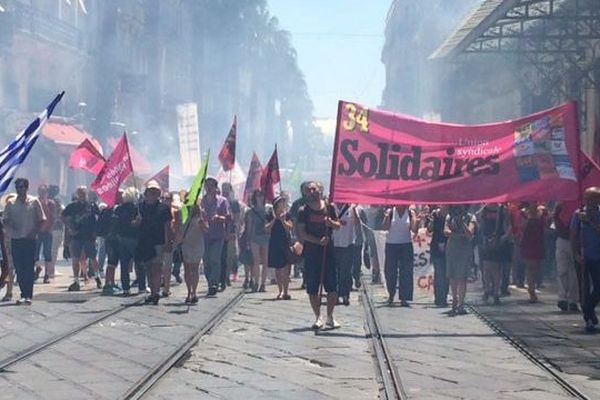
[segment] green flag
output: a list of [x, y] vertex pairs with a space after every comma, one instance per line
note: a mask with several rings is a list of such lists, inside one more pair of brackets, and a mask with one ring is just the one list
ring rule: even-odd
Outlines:
[[189, 211], [196, 203], [200, 195], [205, 181], [207, 176], [207, 171], [210, 153], [210, 149], [205, 157], [203, 163], [200, 168], [198, 173], [193, 182], [181, 211], [182, 211], [182, 222], [184, 225], [187, 221], [189, 216]]

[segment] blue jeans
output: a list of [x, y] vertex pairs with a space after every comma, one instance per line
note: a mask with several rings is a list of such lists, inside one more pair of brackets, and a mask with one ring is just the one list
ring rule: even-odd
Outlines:
[[221, 259], [223, 248], [224, 240], [205, 240], [205, 251], [203, 260], [204, 262], [204, 268], [205, 276], [207, 280], [209, 288], [217, 288], [220, 280], [222, 264]]
[[[137, 244], [137, 239], [124, 237], [119, 237], [118, 242], [119, 262], [121, 270], [121, 282], [123, 290], [130, 290], [130, 279], [129, 270], [130, 266], [133, 261]], [[140, 285], [140, 280], [138, 276], [138, 286], [141, 290], [145, 290], [145, 283], [143, 288]], [[141, 280], [145, 282], [145, 279]]]
[[21, 293], [21, 298], [33, 299], [34, 272], [34, 266], [35, 262], [34, 258], [34, 254], [36, 247], [36, 239], [31, 239], [24, 238], [20, 239], [11, 239], [11, 247], [14, 266], [17, 274], [17, 279]]

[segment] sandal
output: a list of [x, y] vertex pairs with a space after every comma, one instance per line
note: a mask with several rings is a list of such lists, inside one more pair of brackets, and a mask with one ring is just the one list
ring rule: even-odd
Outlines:
[[281, 300], [282, 299], [282, 295], [283, 294], [279, 293], [276, 298], [276, 300]]

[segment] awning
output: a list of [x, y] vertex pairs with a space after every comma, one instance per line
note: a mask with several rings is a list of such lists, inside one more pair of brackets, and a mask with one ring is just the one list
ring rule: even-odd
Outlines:
[[576, 55], [583, 54], [595, 41], [600, 39], [600, 0], [486, 0], [470, 14], [444, 43], [431, 55], [432, 59], [451, 57], [464, 53], [522, 53]]
[[43, 136], [59, 145], [70, 147], [75, 147], [77, 146], [86, 139], [89, 139], [95, 146], [102, 154], [102, 148], [99, 142], [93, 138], [91, 134], [72, 125], [64, 124], [53, 122], [48, 122], [43, 126], [42, 136]]
[[[135, 149], [133, 145], [129, 141], [129, 148], [135, 175], [148, 175], [154, 172], [152, 166], [142, 154]], [[121, 138], [108, 138], [108, 144], [110, 147], [112, 152], [118, 143]]]

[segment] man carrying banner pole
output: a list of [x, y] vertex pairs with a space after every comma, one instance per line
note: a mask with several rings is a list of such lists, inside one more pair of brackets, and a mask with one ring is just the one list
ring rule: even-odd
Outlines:
[[329, 330], [340, 326], [333, 317], [333, 313], [337, 300], [337, 276], [333, 256], [333, 250], [332, 229], [340, 229], [340, 224], [333, 207], [325, 202], [322, 197], [323, 191], [322, 185], [317, 182], [311, 182], [306, 185], [307, 200], [306, 205], [300, 209], [298, 217], [298, 231], [300, 239], [304, 244], [304, 255], [306, 282], [306, 290], [309, 296], [311, 306], [315, 316], [315, 321], [311, 328], [320, 329], [324, 326], [321, 317], [321, 299], [320, 295], [323, 287], [327, 293], [327, 317], [325, 325]]

